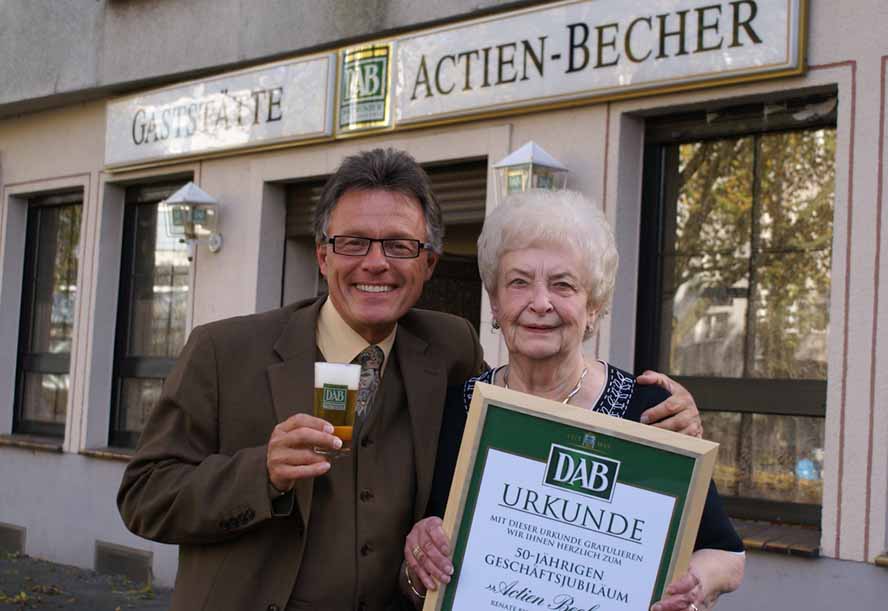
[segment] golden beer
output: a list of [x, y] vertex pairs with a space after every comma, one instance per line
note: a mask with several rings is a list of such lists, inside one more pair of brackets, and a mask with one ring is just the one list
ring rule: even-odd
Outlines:
[[353, 426], [355, 421], [355, 413], [361, 369], [360, 365], [319, 362], [315, 364], [314, 402], [313, 411], [315, 416], [331, 423], [334, 427], [334, 435], [342, 439], [343, 445], [339, 451], [315, 448], [316, 452], [327, 455], [345, 454], [351, 452]]

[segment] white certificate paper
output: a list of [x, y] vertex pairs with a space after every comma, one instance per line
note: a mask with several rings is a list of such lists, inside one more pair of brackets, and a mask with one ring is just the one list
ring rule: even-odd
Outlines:
[[462, 563], [458, 568], [458, 577], [452, 609], [470, 611], [481, 609], [587, 611], [643, 611], [649, 608], [675, 505], [674, 497], [617, 482], [610, 502], [544, 484], [547, 464], [490, 448], [488, 452]]

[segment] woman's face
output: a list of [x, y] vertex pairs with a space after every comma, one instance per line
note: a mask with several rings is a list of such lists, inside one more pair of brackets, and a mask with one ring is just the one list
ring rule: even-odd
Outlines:
[[499, 261], [496, 293], [491, 296], [492, 312], [499, 322], [510, 354], [519, 354], [532, 359], [544, 359], [560, 356], [567, 356], [580, 349], [590, 314], [588, 310], [588, 297], [581, 281], [582, 276], [579, 256], [571, 249], [561, 245], [531, 247], [507, 252]]

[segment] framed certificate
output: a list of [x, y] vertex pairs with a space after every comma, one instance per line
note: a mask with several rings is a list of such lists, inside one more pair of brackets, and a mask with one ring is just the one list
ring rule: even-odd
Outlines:
[[715, 443], [619, 419], [479, 382], [475, 388], [443, 525], [453, 544], [455, 572], [450, 585], [429, 593], [423, 609], [473, 611], [489, 609], [583, 611], [644, 611], [661, 598], [665, 586], [687, 570], [718, 448]]

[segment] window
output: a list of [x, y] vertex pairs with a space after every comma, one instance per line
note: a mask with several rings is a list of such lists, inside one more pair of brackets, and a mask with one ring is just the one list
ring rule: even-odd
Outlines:
[[13, 433], [64, 437], [69, 384], [70, 358], [77, 291], [78, 255], [82, 201], [82, 194], [52, 195], [31, 201], [28, 209], [25, 251]]
[[696, 395], [707, 437], [722, 444], [714, 476], [730, 512], [737, 517], [816, 524], [820, 522], [833, 207], [835, 171], [835, 97], [826, 97], [728, 109], [650, 122], [646, 137], [643, 227], [636, 354], [638, 368], [654, 368], [674, 376]]
[[135, 447], [152, 408], [159, 398], [164, 378], [169, 374], [187, 336], [190, 281], [190, 265], [187, 246], [171, 235], [161, 202], [182, 185], [176, 184], [133, 188], [127, 190], [126, 197], [116, 340], [110, 445], [118, 447]]

